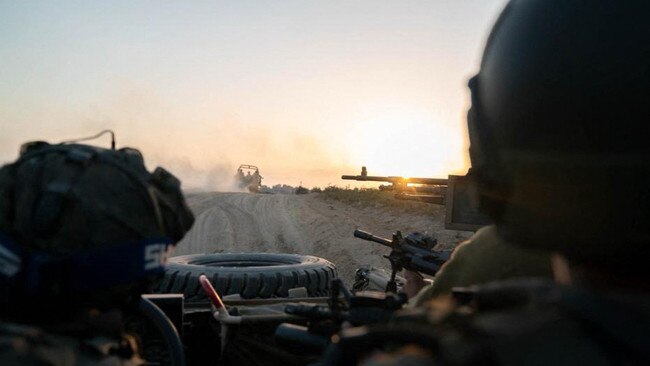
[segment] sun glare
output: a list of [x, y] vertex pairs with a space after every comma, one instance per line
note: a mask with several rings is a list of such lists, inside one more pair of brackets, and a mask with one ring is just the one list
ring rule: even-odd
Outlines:
[[406, 108], [393, 108], [373, 113], [354, 122], [350, 137], [349, 150], [354, 162], [367, 167], [370, 175], [389, 175], [415, 177], [444, 177], [448, 174], [464, 170], [465, 166], [463, 136], [458, 134], [458, 126], [449, 126], [436, 120], [434, 115], [428, 111], [421, 111], [415, 112]]

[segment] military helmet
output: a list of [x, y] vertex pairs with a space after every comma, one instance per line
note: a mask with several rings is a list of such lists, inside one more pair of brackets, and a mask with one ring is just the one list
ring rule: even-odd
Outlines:
[[50, 144], [43, 142], [34, 142], [23, 145], [18, 161], [0, 168], [0, 297], [5, 304], [4, 308], [17, 310], [45, 300], [50, 308], [54, 303], [64, 307], [111, 307], [120, 306], [142, 292], [145, 287], [163, 273], [166, 260], [172, 246], [182, 238], [194, 221], [180, 190], [180, 181], [161, 167], [150, 173], [145, 167], [143, 158], [138, 150], [127, 148], [116, 150], [78, 144]]
[[502, 235], [518, 243], [564, 252], [572, 260], [615, 267], [619, 270], [645, 271], [646, 266], [628, 265], [645, 260], [650, 244], [650, 24], [646, 19], [650, 11], [650, 1], [512, 0], [497, 21], [487, 41], [479, 74], [470, 80], [472, 103], [468, 118], [472, 172], [476, 176], [482, 208], [495, 220]]

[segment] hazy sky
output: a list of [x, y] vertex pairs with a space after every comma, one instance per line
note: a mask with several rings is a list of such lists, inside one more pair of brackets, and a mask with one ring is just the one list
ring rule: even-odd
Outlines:
[[[93, 134], [107, 127], [116, 131], [118, 145], [141, 148], [150, 169], [161, 164], [180, 176], [188, 187], [214, 188], [221, 175], [231, 176], [239, 163], [259, 164], [266, 184], [345, 185], [339, 175], [356, 173], [365, 164], [371, 174], [442, 177], [451, 172], [463, 172], [468, 167], [465, 116], [468, 105], [467, 79], [478, 70], [480, 55], [490, 28], [506, 0], [348, 1], [41, 1], [0, 1], [0, 163], [14, 160], [21, 142], [38, 139], [53, 142]], [[95, 142], [107, 146], [107, 139]]]

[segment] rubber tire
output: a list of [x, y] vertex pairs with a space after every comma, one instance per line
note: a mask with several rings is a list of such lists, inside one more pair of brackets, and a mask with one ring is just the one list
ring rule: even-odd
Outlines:
[[302, 287], [306, 288], [309, 296], [326, 296], [329, 292], [330, 280], [337, 278], [337, 271], [335, 265], [324, 259], [312, 256], [289, 254], [259, 253], [215, 253], [211, 254], [199, 254], [170, 257], [164, 278], [159, 284], [157, 293], [184, 293], [186, 301], [199, 301], [207, 299], [202, 289], [198, 279], [200, 275], [205, 274], [221, 296], [237, 294], [246, 299], [257, 298], [288, 297], [290, 289]]

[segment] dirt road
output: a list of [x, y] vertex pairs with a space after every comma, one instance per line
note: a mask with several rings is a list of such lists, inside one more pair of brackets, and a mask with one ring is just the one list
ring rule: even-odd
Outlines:
[[440, 217], [434, 217], [418, 215], [392, 214], [379, 208], [354, 207], [338, 202], [325, 202], [315, 194], [302, 195], [229, 193], [201, 193], [188, 195], [188, 203], [195, 213], [196, 221], [193, 228], [177, 247], [174, 255], [216, 252], [264, 252], [310, 254], [328, 259], [337, 265], [340, 277], [349, 283], [352, 279], [355, 269], [363, 264], [388, 269], [388, 262], [381, 256], [389, 252], [388, 248], [354, 238], [352, 234], [355, 229], [360, 228], [388, 238], [395, 229], [405, 232], [417, 231], [434, 233], [442, 245], [448, 247], [467, 237], [469, 233], [443, 230], [442, 208]]

